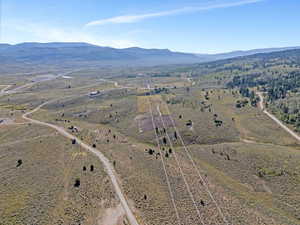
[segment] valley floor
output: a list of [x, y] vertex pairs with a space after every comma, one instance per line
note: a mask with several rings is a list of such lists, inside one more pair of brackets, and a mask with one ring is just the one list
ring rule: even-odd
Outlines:
[[[258, 107], [246, 106], [240, 109], [235, 106], [237, 100], [243, 98], [234, 90], [216, 88], [204, 90], [191, 85], [191, 81], [185, 79], [169, 78], [111, 79], [107, 80], [94, 75], [83, 76], [77, 72], [68, 74], [73, 79], [58, 77], [53, 80], [48, 80], [0, 97], [0, 118], [6, 118], [13, 122], [0, 124], [0, 166], [1, 170], [0, 197], [0, 225], [19, 224], [56, 224], [117, 225], [127, 224], [136, 225], [180, 224], [187, 225], [203, 224], [262, 225], [292, 225], [299, 224], [300, 197], [300, 143], [271, 119]], [[27, 83], [20, 81], [16, 88]], [[3, 85], [10, 85], [8, 78]], [[96, 95], [90, 94], [98, 91]]]

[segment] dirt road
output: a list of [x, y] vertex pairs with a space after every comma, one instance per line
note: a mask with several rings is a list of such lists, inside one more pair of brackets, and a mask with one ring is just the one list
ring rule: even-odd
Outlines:
[[38, 81], [33, 81], [20, 86], [10, 90], [6, 90], [9, 88], [13, 86], [14, 85], [6, 85], [7, 87], [1, 90], [0, 93], [0, 97], [3, 96], [18, 93], [18, 92], [23, 90], [24, 89], [29, 88], [36, 84], [44, 82], [53, 80], [63, 76], [66, 76], [75, 72], [80, 71], [78, 70], [72, 70], [74, 71], [70, 71], [63, 73], [57, 75], [49, 78]]
[[53, 101], [49, 101], [42, 104], [36, 108], [29, 112], [25, 113], [22, 117], [26, 120], [32, 123], [40, 125], [49, 127], [56, 130], [57, 131], [62, 135], [67, 138], [71, 139], [75, 139], [77, 143], [78, 144], [85, 149], [90, 152], [97, 156], [103, 164], [106, 171], [109, 176], [116, 193], [124, 210], [128, 220], [129, 221], [131, 225], [139, 225], [129, 206], [128, 202], [123, 194], [116, 177], [116, 173], [113, 167], [107, 158], [98, 150], [86, 144], [76, 137], [67, 132], [64, 128], [48, 123], [36, 120], [33, 119], [28, 117], [30, 115], [36, 112], [44, 106]]
[[278, 119], [272, 114], [267, 111], [264, 106], [264, 98], [262, 93], [261, 92], [257, 92], [258, 95], [260, 99], [259, 105], [261, 109], [262, 109], [264, 113], [274, 121], [286, 131], [296, 139], [299, 141], [300, 141], [300, 136], [285, 125]]
[[0, 90], [0, 94], [3, 93], [5, 93], [7, 90], [8, 89], [13, 85], [0, 85], [0, 86], [4, 86], [4, 88]]

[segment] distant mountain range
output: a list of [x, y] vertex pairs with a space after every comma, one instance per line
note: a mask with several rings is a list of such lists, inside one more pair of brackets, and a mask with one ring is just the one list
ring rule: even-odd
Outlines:
[[194, 54], [174, 52], [166, 49], [146, 49], [134, 47], [134, 48], [117, 49], [108, 47], [102, 47], [84, 43], [21, 43], [23, 44], [9, 45], [4, 44], [0, 45], [0, 58], [1, 62], [11, 63], [38, 64], [59, 65], [57, 64], [72, 65], [88, 65], [111, 66], [130, 66], [167, 64], [180, 63], [188, 63], [199, 62], [199, 58]]
[[273, 48], [255, 49], [251, 50], [241, 51], [235, 51], [226, 53], [214, 54], [196, 54], [196, 55], [204, 60], [209, 61], [214, 61], [224, 59], [234, 58], [239, 57], [253, 55], [263, 53], [269, 53], [283, 51], [289, 50], [300, 49], [300, 45], [299, 47], [291, 47]]
[[126, 66], [130, 67], [139, 66], [148, 66], [172, 64], [181, 64], [198, 63], [251, 55], [259, 53], [266, 53], [300, 48], [300, 47], [277, 48], [259, 49], [247, 51], [241, 51], [219, 54], [199, 54], [176, 52], [171, 51], [167, 49], [145, 49], [136, 47], [130, 48], [118, 49], [107, 47], [103, 47], [85, 43], [64, 43], [57, 42], [53, 43], [25, 43], [13, 45], [5, 44], [0, 44], [0, 63], [6, 68], [35, 67], [44, 67], [49, 66], [69, 68], [88, 66], [109, 66], [113, 67], [118, 66]]

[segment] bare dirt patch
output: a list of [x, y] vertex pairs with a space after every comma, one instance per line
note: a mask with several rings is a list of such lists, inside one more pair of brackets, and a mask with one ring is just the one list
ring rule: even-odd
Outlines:
[[125, 216], [125, 212], [121, 204], [119, 204], [119, 205], [113, 208], [107, 208], [104, 214], [98, 221], [97, 225], [123, 225], [123, 221]]
[[161, 95], [154, 95], [150, 96], [138, 96], [137, 101], [138, 112], [141, 113], [148, 113], [150, 108], [150, 102], [155, 105], [158, 105], [160, 109], [162, 114], [165, 115], [169, 115], [169, 112], [166, 104], [163, 100]]
[[[153, 127], [152, 120], [150, 114], [148, 117], [148, 115], [146, 116], [137, 118], [137, 122], [139, 126], [140, 131], [143, 132], [150, 131], [154, 129]], [[172, 127], [172, 122], [169, 116], [162, 116], [164, 123], [164, 124], [167, 128]], [[157, 124], [158, 127], [162, 127], [162, 121], [159, 116], [154, 116], [154, 120], [155, 124]]]

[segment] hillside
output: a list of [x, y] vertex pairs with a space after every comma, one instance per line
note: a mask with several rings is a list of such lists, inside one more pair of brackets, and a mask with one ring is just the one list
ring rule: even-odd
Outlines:
[[[264, 53], [224, 60], [190, 66], [177, 70], [191, 75], [194, 81], [201, 86], [219, 87], [238, 90], [241, 95], [246, 98], [250, 98], [250, 103], [256, 106], [258, 100], [253, 91], [258, 90], [265, 93], [268, 110], [275, 114], [279, 119], [287, 124], [296, 131], [300, 133], [300, 108], [299, 104], [300, 96], [300, 49], [294, 49], [285, 51], [268, 53]], [[237, 106], [243, 106], [238, 101]]]
[[184, 63], [199, 62], [198, 57], [192, 54], [173, 52], [166, 49], [150, 49], [134, 48], [118, 49], [107, 47], [102, 47], [84, 43], [22, 43], [24, 44], [10, 45], [0, 45], [0, 59], [2, 63], [5, 63], [9, 66], [21, 65], [22, 66], [34, 65], [45, 66], [49, 65], [69, 67], [80, 66], [133, 66], [146, 65], [148, 66], [160, 64], [169, 64]]
[[264, 53], [269, 53], [285, 51], [290, 50], [299, 49], [300, 47], [285, 47], [281, 48], [267, 48], [257, 49], [242, 51], [234, 51], [226, 53], [214, 54], [209, 55], [203, 54], [197, 54], [198, 57], [202, 57], [206, 61], [212, 61], [226, 59], [234, 58], [239, 57], [247, 56]]
[[[284, 62], [285, 56], [268, 56], [264, 54], [256, 56], [195, 65], [166, 74], [163, 68], [176, 68], [172, 66], [125, 69], [109, 73], [97, 68], [85, 69], [73, 72], [64, 77], [36, 82], [31, 81], [43, 79], [38, 75], [1, 76], [1, 90], [4, 95], [0, 96], [0, 141], [0, 166], [3, 180], [0, 184], [0, 208], [5, 208], [1, 222], [6, 225], [15, 224], [59, 225], [64, 224], [108, 225], [106, 218], [115, 218], [119, 222], [111, 225], [131, 224], [120, 210], [121, 206], [117, 191], [103, 164], [90, 151], [103, 154], [113, 167], [123, 193], [140, 225], [177, 224], [176, 209], [183, 225], [195, 225], [199, 219], [197, 211], [201, 212], [204, 224], [224, 224], [247, 225], [299, 225], [300, 158], [299, 143], [263, 113], [259, 107], [255, 107], [254, 101], [244, 88], [236, 87], [232, 89], [226, 85], [231, 82], [250, 77], [256, 78], [254, 72], [270, 76], [280, 75], [299, 68]], [[72, 140], [65, 138], [62, 129], [71, 135]], [[91, 148], [85, 148], [81, 143], [85, 143]], [[152, 90], [144, 89], [149, 85]], [[90, 94], [99, 91], [95, 96]], [[283, 53], [288, 56], [293, 53]]]
[[[275, 73], [269, 73], [271, 68], [281, 66], [285, 67], [292, 66], [296, 68], [300, 65], [300, 49], [293, 49], [291, 50], [279, 51], [267, 53], [260, 53], [251, 55], [219, 60], [211, 62], [201, 63], [186, 66], [181, 68], [177, 67], [175, 70], [192, 73], [192, 76], [197, 79], [204, 75], [213, 77], [214, 76], [219, 80], [225, 81], [229, 79], [236, 75], [247, 75], [257, 73], [267, 76], [268, 75], [272, 75], [279, 74], [279, 70]], [[268, 69], [268, 71], [264, 71]]]
[[[200, 63], [254, 54], [259, 53], [279, 51], [285, 50], [291, 48], [282, 48], [262, 49], [246, 51], [241, 51], [219, 54], [199, 54], [175, 52], [165, 49], [145, 49], [136, 47], [120, 49], [98, 46], [86, 43], [70, 43], [54, 42], [52, 43], [23, 43], [14, 45], [4, 44], [0, 44], [0, 58], [2, 65], [0, 72], [4, 73], [19, 72], [29, 72], [33, 70], [66, 69], [84, 67], [128, 67], [149, 66], [164, 65]], [[292, 50], [297, 47], [291, 47]]]

